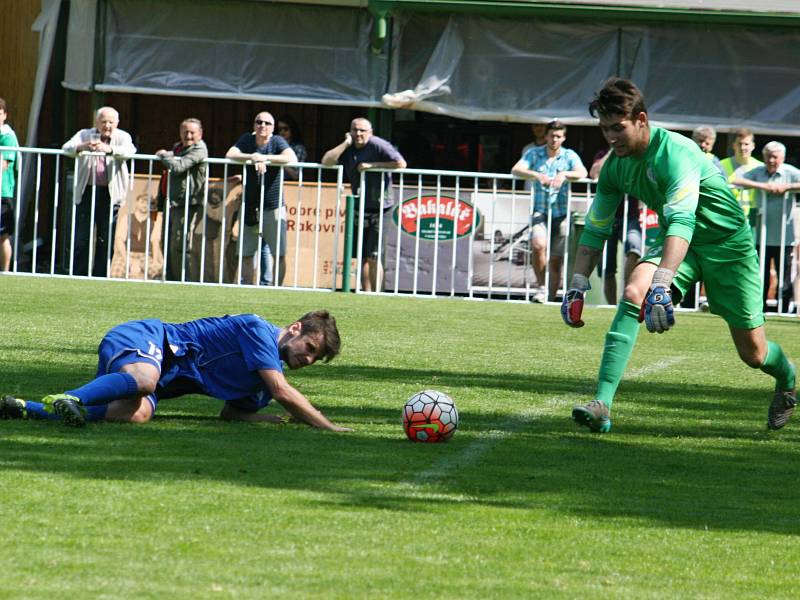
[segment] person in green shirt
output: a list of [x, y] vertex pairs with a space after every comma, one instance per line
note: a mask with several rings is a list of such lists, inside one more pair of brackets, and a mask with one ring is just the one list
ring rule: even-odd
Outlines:
[[[10, 267], [11, 256], [12, 252], [10, 238], [15, 232], [14, 206], [15, 202], [15, 185], [16, 151], [6, 150], [0, 153], [0, 214], [0, 271], [8, 271]], [[6, 122], [8, 114], [5, 100], [0, 97], [0, 146], [15, 147], [19, 146], [15, 132]]]
[[613, 151], [600, 173], [596, 195], [588, 214], [575, 259], [573, 279], [561, 305], [562, 317], [571, 327], [583, 327], [581, 316], [589, 276], [601, 256], [603, 245], [610, 235], [616, 209], [626, 193], [636, 196], [658, 215], [661, 232], [632, 273], [605, 341], [595, 398], [588, 404], [573, 407], [572, 419], [594, 431], [607, 432], [611, 428], [610, 411], [615, 393], [632, 352], [642, 319], [650, 332], [664, 333], [675, 324], [673, 301], [677, 302], [696, 281], [704, 280], [710, 309], [726, 321], [739, 356], [750, 367], [759, 369], [775, 378], [775, 392], [768, 411], [767, 426], [775, 431], [786, 425], [796, 406], [795, 369], [777, 343], [766, 340], [758, 259], [744, 212], [730, 191], [725, 178], [690, 138], [650, 125], [644, 98], [633, 82], [615, 77], [606, 81], [588, 108], [591, 114], [598, 117], [600, 129]]

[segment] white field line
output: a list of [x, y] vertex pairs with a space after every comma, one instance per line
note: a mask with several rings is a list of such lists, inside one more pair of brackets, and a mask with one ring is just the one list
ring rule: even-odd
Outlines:
[[[497, 428], [487, 432], [470, 444], [459, 454], [439, 461], [428, 469], [419, 473], [412, 481], [400, 483], [401, 487], [417, 491], [416, 486], [430, 482], [442, 477], [446, 477], [448, 473], [473, 464], [500, 442], [527, 426], [547, 410], [573, 400], [575, 395], [589, 394], [593, 390], [593, 386], [582, 386], [565, 395], [551, 397], [545, 402], [545, 406], [527, 408], [517, 412], [499, 424]], [[682, 356], [674, 356], [632, 370], [627, 373], [626, 379], [636, 379], [654, 372], [666, 370], [686, 359]], [[468, 501], [473, 499], [464, 495], [448, 494], [434, 494], [422, 493], [424, 497], [435, 496], [460, 501]]]

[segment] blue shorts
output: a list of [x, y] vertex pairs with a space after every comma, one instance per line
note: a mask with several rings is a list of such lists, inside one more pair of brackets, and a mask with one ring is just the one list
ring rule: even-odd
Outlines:
[[[98, 364], [96, 377], [112, 373], [119, 372], [124, 365], [139, 362], [151, 363], [161, 371], [164, 357], [165, 331], [161, 320], [147, 320], [126, 322], [111, 329], [100, 342], [98, 349]], [[149, 394], [147, 398], [155, 412], [158, 400], [155, 394]]]

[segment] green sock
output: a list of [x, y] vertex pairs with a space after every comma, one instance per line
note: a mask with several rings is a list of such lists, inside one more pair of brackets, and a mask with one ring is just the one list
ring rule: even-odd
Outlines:
[[638, 335], [639, 325], [638, 319], [640, 307], [623, 299], [619, 304], [617, 312], [605, 339], [605, 344], [599, 371], [596, 398], [604, 402], [610, 410], [618, 386], [630, 358]]
[[793, 390], [796, 384], [795, 377], [795, 368], [789, 361], [780, 346], [776, 343], [768, 340], [767, 347], [767, 355], [760, 369], [775, 378], [777, 387], [786, 390]]

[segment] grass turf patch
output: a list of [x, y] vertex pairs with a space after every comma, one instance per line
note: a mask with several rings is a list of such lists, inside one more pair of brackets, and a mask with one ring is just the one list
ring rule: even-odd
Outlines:
[[[603, 437], [578, 430], [568, 417], [573, 403], [589, 401], [610, 310], [588, 309], [583, 330], [568, 330], [553, 306], [361, 296], [337, 294], [3, 276], [0, 391], [33, 398], [76, 386], [94, 376], [96, 346], [106, 329], [124, 320], [153, 317], [173, 322], [226, 313], [254, 312], [282, 326], [311, 309], [328, 308], [338, 319], [344, 351], [334, 362], [289, 373], [289, 379], [335, 421], [356, 428], [355, 434], [333, 434], [304, 427], [220, 422], [218, 400], [195, 396], [161, 402], [156, 418], [147, 425], [97, 424], [75, 431], [55, 423], [0, 421], [0, 538], [5, 568], [0, 583], [0, 597], [170, 598], [223, 597], [538, 597], [795, 597], [794, 576], [785, 566], [800, 533], [800, 515], [792, 487], [798, 476], [798, 422], [775, 434], [764, 430], [772, 380], [739, 362], [723, 321], [709, 315], [679, 313], [677, 328], [659, 337], [642, 332], [613, 409], [614, 430]], [[407, 397], [424, 388], [440, 389], [454, 397], [461, 416], [460, 429], [447, 445], [413, 444], [404, 439], [399, 414]], [[774, 319], [766, 331], [796, 359], [800, 354], [796, 320]]]

